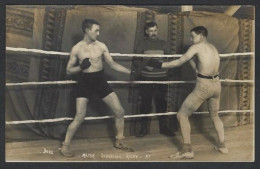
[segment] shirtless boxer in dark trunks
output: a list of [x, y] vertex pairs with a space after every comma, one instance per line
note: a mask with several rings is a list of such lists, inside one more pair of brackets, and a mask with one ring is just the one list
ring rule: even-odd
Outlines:
[[[67, 75], [79, 74], [76, 103], [76, 115], [74, 119], [69, 126], [67, 130], [66, 136], [61, 149], [61, 153], [65, 156], [69, 157], [74, 155], [70, 150], [70, 143], [74, 134], [80, 125], [84, 120], [86, 114], [87, 108], [87, 104], [91, 98], [98, 98], [103, 100], [112, 110], [115, 114], [115, 125], [117, 133], [115, 142], [114, 147], [121, 149], [125, 151], [134, 151], [121, 142], [124, 138], [124, 110], [121, 105], [117, 96], [110, 87], [105, 79], [104, 75], [102, 57], [103, 55], [105, 60], [111, 68], [117, 71], [125, 73], [130, 75], [130, 70], [120, 65], [113, 60], [105, 44], [97, 40], [97, 36], [99, 36], [99, 31], [100, 29], [99, 24], [97, 21], [90, 19], [85, 19], [82, 24], [82, 29], [84, 33], [84, 38], [79, 42], [72, 48], [66, 71]], [[76, 65], [79, 60], [80, 65]]]
[[181, 151], [169, 157], [177, 159], [186, 158], [194, 158], [194, 154], [191, 147], [190, 132], [190, 128], [189, 117], [192, 113], [196, 111], [203, 102], [207, 101], [209, 113], [212, 120], [214, 124], [218, 137], [218, 142], [216, 147], [214, 148], [222, 153], [228, 153], [228, 149], [225, 147], [224, 138], [224, 129], [223, 124], [218, 115], [219, 106], [221, 91], [221, 86], [218, 74], [220, 61], [218, 52], [216, 48], [211, 44], [207, 40], [207, 36], [208, 32], [206, 28], [202, 26], [199, 26], [191, 29], [191, 39], [193, 44], [184, 55], [180, 58], [176, 60], [169, 62], [159, 62], [155, 60], [151, 60], [148, 64], [150, 66], [160, 68], [174, 68], [180, 66], [189, 60], [191, 65], [197, 74], [197, 80], [195, 88], [184, 101], [178, 113], [177, 112], [177, 117], [180, 123], [181, 131], [183, 138], [183, 142], [182, 151]]

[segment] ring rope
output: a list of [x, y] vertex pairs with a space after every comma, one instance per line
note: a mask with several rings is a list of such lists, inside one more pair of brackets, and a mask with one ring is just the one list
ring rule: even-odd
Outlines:
[[[44, 54], [55, 55], [59, 55], [68, 56], [71, 54], [66, 52], [48, 51], [37, 49], [32, 49], [22, 48], [6, 47], [6, 50], [9, 51], [26, 52], [39, 53]], [[182, 54], [166, 55], [160, 55], [156, 54], [151, 55], [143, 54], [128, 54], [114, 53], [110, 53], [111, 56], [119, 56], [136, 57], [148, 57], [146, 56], [153, 57], [177, 57], [177, 58], [182, 56]], [[240, 55], [244, 56], [248, 55], [252, 55], [255, 53], [253, 52], [246, 52], [244, 53], [233, 53], [223, 54], [219, 54], [220, 57], [239, 56]]]
[[[13, 124], [22, 124], [41, 123], [56, 122], [69, 120], [73, 120], [75, 118], [65, 117], [63, 118], [48, 119], [38, 120], [33, 120], [15, 121], [6, 121], [7, 126], [8, 125]], [[169, 112], [165, 113], [154, 113], [148, 114], [130, 115], [125, 115], [124, 118], [144, 117], [160, 116], [169, 115], [174, 115], [178, 113], [176, 112]], [[252, 112], [254, 112], [254, 110], [224, 110], [222, 111], [218, 111], [218, 113], [228, 113], [226, 112], [233, 113]], [[84, 120], [98, 120], [103, 119], [114, 118], [114, 116], [102, 116], [100, 117], [85, 117]], [[204, 112], [195, 112], [192, 114], [207, 114], [210, 112], [206, 111]]]
[[[179, 84], [192, 83], [196, 83], [196, 81], [106, 81], [110, 84]], [[57, 85], [76, 84], [77, 82], [78, 81], [67, 80], [65, 81], [54, 81], [36, 82], [31, 82], [13, 83], [6, 83], [6, 86], [24, 86], [41, 85]], [[254, 80], [239, 80], [225, 79], [221, 79], [220, 82], [224, 82], [239, 83], [254, 83]]]
[[[71, 53], [52, 51], [47, 51], [36, 49], [16, 48], [10, 47], [6, 47], [6, 51], [10, 51], [29, 52], [45, 54], [56, 55], [60, 55], [69, 56], [70, 54]], [[155, 81], [157, 82], [151, 81], [108, 81], [108, 83], [119, 84], [145, 84], [154, 83], [160, 84], [181, 83], [195, 83], [195, 81]], [[7, 125], [12, 124], [39, 123], [54, 122], [69, 120], [73, 120], [73, 118], [69, 118], [67, 117], [66, 118], [46, 119], [40, 120], [36, 120], [14, 121], [7, 121], [6, 123]], [[71, 84], [78, 83], [75, 81], [49, 81], [45, 82], [34, 82], [12, 83], [7, 83], [6, 86], [30, 85], [61, 84]], [[152, 57], [180, 57], [183, 56], [179, 54], [171, 55], [158, 55], [136, 54], [129, 54], [111, 53], [111, 56], [118, 56], [139, 57], [143, 57], [147, 56]], [[149, 114], [131, 115], [127, 115], [123, 117], [125, 118], [142, 117], [154, 116], [171, 115], [177, 114], [177, 112], [169, 112], [165, 113], [157, 113]], [[251, 52], [246, 52], [244, 53], [237, 53], [219, 54], [220, 57], [225, 57], [243, 55], [243, 56], [248, 55], [252, 55], [255, 53]], [[251, 83], [255, 81], [251, 80], [238, 80], [224, 79], [219, 80], [222, 82], [229, 82], [242, 83], [246, 82]], [[114, 116], [104, 116], [100, 117], [89, 117], [83, 118], [86, 120], [92, 120], [101, 119], [114, 118]], [[219, 113], [231, 112], [252, 112], [255, 110], [226, 110], [222, 111], [219, 111]], [[209, 112], [207, 112], [194, 112], [194, 114], [205, 114]]]

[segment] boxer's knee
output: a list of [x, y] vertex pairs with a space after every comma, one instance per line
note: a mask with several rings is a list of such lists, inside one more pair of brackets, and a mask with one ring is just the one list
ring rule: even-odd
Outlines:
[[189, 115], [185, 113], [180, 111], [180, 112], [177, 113], [177, 117], [178, 121], [180, 121], [189, 117]]
[[185, 118], [189, 118], [189, 115], [190, 117], [193, 112], [193, 110], [187, 103], [187, 102], [183, 104], [180, 109], [178, 113], [177, 114], [177, 118], [179, 121]]
[[215, 105], [217, 104], [211, 104], [208, 106], [209, 112], [211, 119], [218, 118], [219, 117], [218, 114], [218, 106]]
[[216, 111], [211, 111], [210, 113], [210, 117], [213, 118], [218, 117], [218, 112]]
[[81, 124], [84, 120], [85, 116], [85, 113], [77, 113], [74, 119], [74, 122], [79, 123], [77, 124]]
[[118, 107], [115, 111], [115, 117], [118, 118], [123, 118], [125, 113], [124, 109], [121, 107], [119, 109]]
[[213, 122], [220, 120], [218, 113], [218, 111], [211, 111], [210, 113], [210, 117]]

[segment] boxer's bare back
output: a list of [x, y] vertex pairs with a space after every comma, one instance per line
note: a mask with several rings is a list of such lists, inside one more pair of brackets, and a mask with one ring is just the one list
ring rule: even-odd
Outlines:
[[204, 75], [209, 76], [213, 76], [218, 74], [219, 65], [220, 61], [218, 52], [216, 48], [211, 44], [207, 42], [203, 42], [205, 43], [200, 43], [193, 46], [194, 48], [192, 49], [196, 52], [197, 60], [196, 64], [197, 72]]

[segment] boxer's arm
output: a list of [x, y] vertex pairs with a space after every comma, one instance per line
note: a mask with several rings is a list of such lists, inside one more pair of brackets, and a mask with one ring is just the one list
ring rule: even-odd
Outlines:
[[66, 74], [68, 75], [72, 75], [80, 72], [81, 70], [80, 66], [76, 66], [77, 62], [78, 59], [76, 55], [77, 55], [77, 52], [78, 50], [76, 46], [74, 46], [71, 51], [70, 56], [66, 69]]
[[179, 59], [168, 62], [166, 62], [162, 63], [162, 66], [160, 67], [165, 68], [173, 68], [181, 66], [183, 64], [188, 61], [196, 54], [198, 49], [197, 50], [197, 46], [193, 45], [194, 46], [191, 46], [185, 54], [180, 58]]
[[103, 46], [104, 50], [104, 53], [103, 53], [105, 61], [106, 61], [111, 68], [117, 71], [122, 72], [128, 74], [130, 74], [130, 70], [119, 64], [114, 61], [109, 52], [106, 46], [106, 45]]

